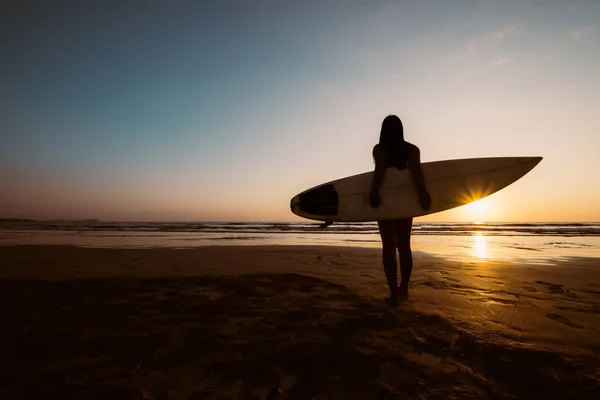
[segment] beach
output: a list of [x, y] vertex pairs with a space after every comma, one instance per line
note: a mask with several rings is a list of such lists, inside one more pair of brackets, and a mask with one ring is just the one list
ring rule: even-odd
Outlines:
[[600, 390], [600, 268], [598, 257], [563, 257], [552, 263], [509, 262], [480, 258], [451, 259], [416, 250], [409, 298], [394, 310], [385, 303], [386, 289], [378, 247], [295, 245], [229, 245], [177, 248], [100, 248], [54, 245], [0, 245], [2, 365], [0, 392], [1, 398], [146, 399], [262, 399], [278, 388], [285, 399], [548, 399], [592, 399]]
[[[600, 78], [600, 0], [576, 1], [277, 1], [15, 2], [3, 8], [3, 64], [0, 87], [0, 400], [475, 400], [600, 399]], [[381, 261], [384, 242], [387, 277], [392, 277], [390, 245], [395, 244], [405, 261], [414, 257], [411, 279], [389, 284]]]

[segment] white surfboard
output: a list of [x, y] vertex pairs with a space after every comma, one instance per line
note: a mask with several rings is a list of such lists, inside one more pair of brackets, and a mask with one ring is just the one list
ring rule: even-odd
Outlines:
[[416, 217], [451, 209], [488, 196], [515, 182], [529, 172], [541, 161], [543, 157], [500, 157], [496, 158], [477, 158], [449, 160], [421, 163], [426, 187], [432, 198], [431, 208], [426, 211], [421, 208], [418, 199], [418, 194], [409, 169], [401, 170], [394, 168], [387, 168], [380, 191], [381, 205], [377, 208], [370, 207], [368, 198], [373, 176], [372, 171], [324, 183], [304, 191], [293, 197], [290, 205], [293, 213], [304, 218], [320, 221], [341, 222], [359, 222]]

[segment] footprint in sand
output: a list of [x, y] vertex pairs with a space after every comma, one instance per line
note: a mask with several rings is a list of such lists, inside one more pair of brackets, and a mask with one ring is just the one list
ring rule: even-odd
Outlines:
[[547, 314], [546, 317], [555, 321], [563, 324], [575, 329], [584, 329], [584, 327], [573, 322], [567, 318], [556, 314]]
[[590, 307], [581, 307], [581, 308], [565, 306], [555, 306], [555, 308], [568, 311], [572, 311], [584, 313], [599, 314], [600, 316], [600, 307], [598, 306], [593, 305]]
[[535, 281], [535, 283], [546, 286], [551, 293], [554, 294], [567, 293], [570, 291], [567, 289], [563, 286], [559, 284], [554, 284], [549, 282], [541, 281]]
[[422, 283], [423, 287], [424, 286], [430, 287], [436, 289], [441, 289], [443, 288], [442, 284], [438, 281], [434, 280], [427, 280]]
[[529, 292], [537, 292], [537, 290], [535, 288], [531, 287], [523, 287], [523, 289], [527, 290]]

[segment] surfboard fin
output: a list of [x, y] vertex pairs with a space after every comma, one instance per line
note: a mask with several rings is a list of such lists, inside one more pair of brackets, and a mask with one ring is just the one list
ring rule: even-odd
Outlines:
[[325, 221], [324, 223], [319, 226], [319, 228], [325, 228], [333, 224], [333, 222], [331, 221]]

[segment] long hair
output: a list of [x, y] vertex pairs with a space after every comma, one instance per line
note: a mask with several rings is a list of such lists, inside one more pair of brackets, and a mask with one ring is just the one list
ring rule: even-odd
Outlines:
[[404, 165], [408, 158], [408, 147], [404, 139], [403, 125], [399, 117], [395, 115], [389, 115], [384, 119], [382, 123], [379, 141], [380, 146], [393, 164], [399, 163]]

